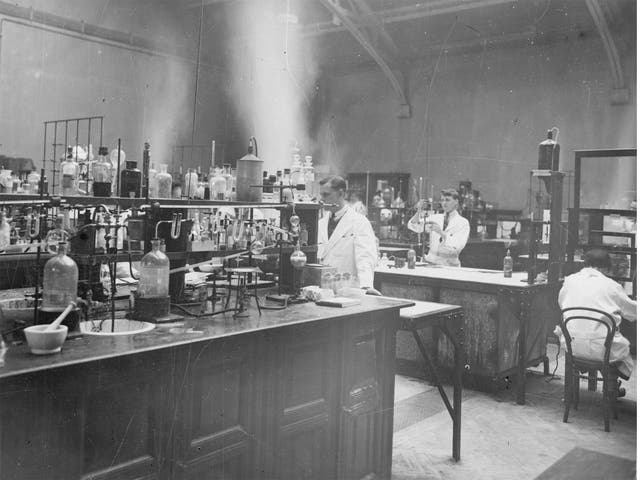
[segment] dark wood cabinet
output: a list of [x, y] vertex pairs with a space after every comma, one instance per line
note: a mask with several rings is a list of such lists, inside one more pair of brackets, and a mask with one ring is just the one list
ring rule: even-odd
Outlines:
[[325, 320], [160, 348], [155, 350], [0, 378], [0, 479], [120, 479], [281, 479], [388, 478], [390, 473], [393, 412], [395, 334], [399, 318], [398, 308], [338, 316]]

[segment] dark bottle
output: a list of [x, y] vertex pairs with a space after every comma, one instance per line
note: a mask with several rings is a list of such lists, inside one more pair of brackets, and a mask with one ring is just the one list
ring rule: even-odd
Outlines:
[[510, 254], [510, 249], [508, 249], [503, 261], [503, 267], [504, 277], [506, 278], [510, 278], [512, 277], [513, 267], [513, 260]]
[[408, 269], [415, 269], [416, 265], [416, 252], [412, 244], [407, 252], [407, 265]]
[[127, 198], [139, 198], [141, 189], [141, 172], [137, 168], [137, 162], [133, 161], [126, 161], [126, 168], [121, 173], [121, 196]]

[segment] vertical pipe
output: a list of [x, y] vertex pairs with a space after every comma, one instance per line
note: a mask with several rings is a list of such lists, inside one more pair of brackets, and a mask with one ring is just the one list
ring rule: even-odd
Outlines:
[[43, 160], [42, 164], [44, 167], [46, 160], [46, 153], [47, 147], [46, 149], [47, 141], [47, 126], [48, 126], [47, 122], [44, 122], [44, 130], [43, 149]]
[[88, 196], [90, 195], [89, 188], [90, 166], [92, 165], [90, 163], [91, 159], [89, 155], [92, 149], [91, 142], [91, 125], [92, 119], [91, 116], [88, 120], [88, 141], [87, 146], [88, 150], [87, 153], [87, 157], [86, 168], [87, 168], [85, 181], [86, 195]]
[[118, 142], [117, 163], [117, 196], [120, 197], [120, 192], [121, 194], [120, 187], [121, 189], [120, 182], [120, 170], [121, 144], [121, 140], [122, 139], [118, 138]]
[[103, 146], [103, 117], [100, 117], [100, 143], [99, 147], [102, 146]]

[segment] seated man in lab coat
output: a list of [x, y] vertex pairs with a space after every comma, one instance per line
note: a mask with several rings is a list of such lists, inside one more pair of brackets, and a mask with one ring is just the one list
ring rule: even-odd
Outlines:
[[461, 266], [459, 258], [460, 253], [466, 245], [470, 231], [469, 221], [460, 215], [457, 210], [459, 203], [459, 194], [454, 188], [441, 190], [441, 204], [445, 213], [425, 216], [426, 212], [422, 210], [421, 199], [417, 206], [418, 212], [409, 220], [407, 227], [411, 230], [418, 233], [430, 233], [429, 244], [429, 251], [424, 260], [430, 263], [457, 267]]
[[367, 294], [380, 295], [373, 287], [374, 270], [377, 262], [377, 253], [376, 238], [370, 223], [365, 216], [356, 212], [346, 201], [346, 182], [341, 176], [331, 176], [320, 181], [320, 200], [325, 204], [323, 217], [319, 221], [318, 228], [318, 259], [322, 264], [336, 267], [338, 273], [348, 273]]
[[[622, 318], [632, 321], [636, 321], [636, 301], [630, 299], [621, 285], [608, 277], [611, 267], [611, 260], [607, 251], [602, 249], [593, 249], [585, 253], [585, 267], [577, 273], [567, 276], [559, 293], [558, 303], [561, 309], [576, 307], [588, 307], [604, 311], [612, 315], [618, 328]], [[572, 338], [572, 351], [575, 357], [602, 360], [604, 353], [604, 341], [606, 334], [606, 328], [602, 325], [590, 321], [572, 320], [567, 326]], [[628, 381], [634, 364], [629, 351], [629, 342], [616, 328], [611, 349], [610, 362], [620, 362], [618, 365], [619, 375]], [[561, 347], [566, 351], [565, 340], [558, 325], [554, 332], [559, 336]], [[578, 314], [579, 310], [567, 314]]]

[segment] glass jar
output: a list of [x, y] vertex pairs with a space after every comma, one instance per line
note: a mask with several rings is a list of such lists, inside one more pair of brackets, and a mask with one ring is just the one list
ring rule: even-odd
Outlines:
[[113, 166], [111, 162], [107, 157], [108, 153], [107, 147], [100, 146], [99, 151], [98, 160], [93, 163], [92, 173], [93, 179], [93, 192], [94, 196], [103, 197], [110, 197], [111, 195], [113, 174]]
[[144, 298], [161, 298], [169, 296], [169, 259], [161, 250], [161, 243], [160, 239], [155, 238], [151, 240], [152, 250], [143, 257], [140, 263], [139, 275], [140, 275], [137, 293], [138, 296]]
[[48, 260], [44, 267], [42, 301], [42, 311], [48, 311], [52, 312], [63, 311], [68, 306], [70, 302], [75, 302], [77, 298], [78, 276], [78, 268], [74, 260], [66, 255], [68, 245], [64, 242], [60, 242], [56, 256]]
[[154, 164], [151, 163], [149, 171], [149, 180], [148, 178], [149, 194], [150, 198], [158, 198], [158, 187], [157, 178], [158, 172], [155, 168]]
[[10, 245], [11, 235], [11, 227], [6, 217], [6, 213], [2, 210], [0, 213], [0, 251], [4, 251]]
[[157, 198], [171, 198], [172, 192], [172, 176], [167, 171], [167, 164], [160, 164], [160, 172], [156, 175], [157, 193]]

